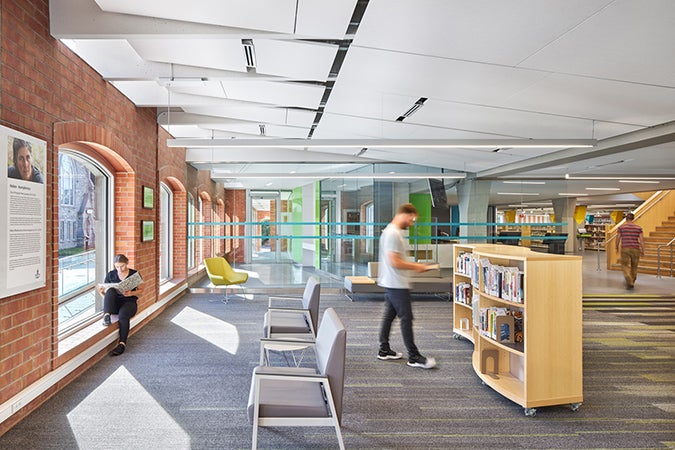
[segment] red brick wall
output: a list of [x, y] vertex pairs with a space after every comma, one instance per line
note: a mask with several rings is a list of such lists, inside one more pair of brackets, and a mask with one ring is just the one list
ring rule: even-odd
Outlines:
[[[222, 197], [222, 185], [219, 185], [210, 179], [210, 172], [206, 171], [198, 171], [191, 166], [187, 166], [186, 172], [188, 187], [188, 191], [194, 199], [196, 210], [199, 206], [199, 199], [202, 198], [202, 211], [195, 211], [195, 221], [210, 222], [213, 216], [212, 211], [212, 201], [220, 196]], [[201, 263], [200, 256], [200, 247], [205, 258], [213, 255], [212, 248], [214, 244], [212, 239], [197, 239], [195, 243], [195, 267]], [[202, 232], [206, 235], [210, 235], [212, 226], [195, 226], [195, 232], [198, 236]], [[184, 171], [185, 169], [185, 162], [183, 161]]]
[[167, 139], [171, 137], [161, 126], [158, 133], [157, 147], [158, 151], [158, 167], [159, 181], [168, 186], [173, 195], [173, 221], [172, 225], [173, 233], [173, 259], [172, 275], [175, 282], [187, 279], [187, 177], [185, 167], [185, 149], [179, 148], [169, 148], [166, 144]]
[[[246, 190], [224, 190], [225, 214], [225, 222], [246, 222]], [[227, 246], [226, 255], [227, 259], [232, 263], [237, 262], [242, 263], [245, 258], [244, 247], [245, 241], [242, 239], [228, 239], [226, 242]], [[228, 226], [225, 232], [226, 236], [241, 236], [245, 234], [245, 227], [241, 225]]]
[[[159, 219], [159, 201], [152, 210], [142, 208], [142, 186], [152, 187], [159, 198], [159, 181], [166, 183], [174, 191], [174, 278], [187, 279], [186, 211], [187, 193], [191, 192], [196, 200], [204, 191], [212, 198], [218, 198], [218, 186], [210, 180], [209, 173], [186, 167], [184, 150], [165, 148], [167, 134], [156, 125], [156, 109], [138, 108], [61, 43], [53, 39], [49, 33], [49, 0], [2, 0], [0, 8], [0, 124], [46, 141], [46, 240], [47, 270], [45, 287], [10, 297], [0, 299], [0, 405], [103, 337], [102, 332], [62, 356], [58, 354], [58, 207], [58, 146], [63, 144], [94, 157], [115, 174], [115, 253], [125, 253], [130, 259], [131, 265], [142, 273], [145, 281], [143, 293], [139, 301], [139, 311], [158, 301], [159, 235], [152, 242], [140, 242], [140, 221]], [[102, 354], [86, 363], [9, 419], [0, 424], [0, 435], [51, 395], [90, 367]]]

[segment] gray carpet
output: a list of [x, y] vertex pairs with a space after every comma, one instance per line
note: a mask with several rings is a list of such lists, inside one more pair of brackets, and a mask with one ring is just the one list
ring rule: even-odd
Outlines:
[[[480, 383], [471, 366], [471, 342], [452, 339], [452, 304], [435, 298], [417, 298], [414, 305], [416, 341], [422, 352], [440, 362], [436, 370], [412, 369], [402, 361], [381, 362], [375, 358], [381, 303], [378, 296], [350, 302], [340, 295], [322, 295], [321, 308], [334, 307], [348, 328], [347, 370], [342, 434], [347, 448], [409, 449], [416, 448], [673, 448], [675, 444], [675, 312], [671, 305], [584, 308], [584, 403], [576, 413], [565, 406], [538, 408], [536, 417], [525, 417], [521, 408]], [[216, 295], [190, 293], [129, 339], [129, 349], [122, 357], [107, 357], [0, 438], [0, 449], [76, 449], [138, 448], [149, 449], [223, 449], [250, 448], [251, 430], [245, 412], [252, 370], [257, 363], [262, 320], [268, 297], [259, 294], [249, 301], [235, 295], [228, 304], [210, 302]], [[261, 428], [259, 448], [338, 448], [333, 428]], [[399, 351], [403, 350], [399, 331], [395, 324], [391, 342]]]

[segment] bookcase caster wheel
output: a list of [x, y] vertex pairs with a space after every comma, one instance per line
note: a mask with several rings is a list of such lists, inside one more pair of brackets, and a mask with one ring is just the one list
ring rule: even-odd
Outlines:
[[453, 336], [453, 338], [457, 340], [461, 340], [462, 338], [462, 336], [456, 333], [454, 333]]
[[580, 403], [571, 403], [570, 406], [571, 411], [575, 412], [579, 410], [579, 409], [582, 404], [582, 403], [578, 402]]
[[530, 417], [534, 417], [536, 414], [536, 408], [524, 408], [524, 412], [525, 416]]

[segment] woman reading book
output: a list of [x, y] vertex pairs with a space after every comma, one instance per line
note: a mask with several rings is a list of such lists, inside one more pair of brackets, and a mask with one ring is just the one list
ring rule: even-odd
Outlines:
[[[104, 284], [98, 286], [99, 293], [104, 297], [103, 320], [103, 325], [108, 327], [111, 323], [111, 314], [118, 314], [119, 324], [119, 334], [120, 336], [118, 345], [112, 350], [111, 355], [116, 356], [122, 354], [126, 349], [126, 344], [130, 328], [130, 319], [137, 313], [137, 296], [140, 292], [140, 274], [136, 275], [137, 271], [128, 267], [129, 260], [124, 254], [119, 254], [114, 257], [114, 265], [115, 269], [107, 273], [105, 279]], [[131, 276], [138, 278], [139, 282], [130, 283], [136, 286], [131, 289], [120, 292], [114, 285], [120, 282], [123, 290], [129, 283], [123, 283]]]

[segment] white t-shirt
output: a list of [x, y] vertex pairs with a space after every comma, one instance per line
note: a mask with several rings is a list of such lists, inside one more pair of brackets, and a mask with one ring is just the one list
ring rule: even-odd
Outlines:
[[380, 239], [378, 274], [378, 285], [385, 288], [404, 289], [410, 289], [409, 284], [407, 270], [397, 269], [391, 266], [389, 255], [391, 252], [398, 253], [402, 258], [406, 259], [406, 245], [400, 228], [392, 223], [389, 223], [382, 233]]

